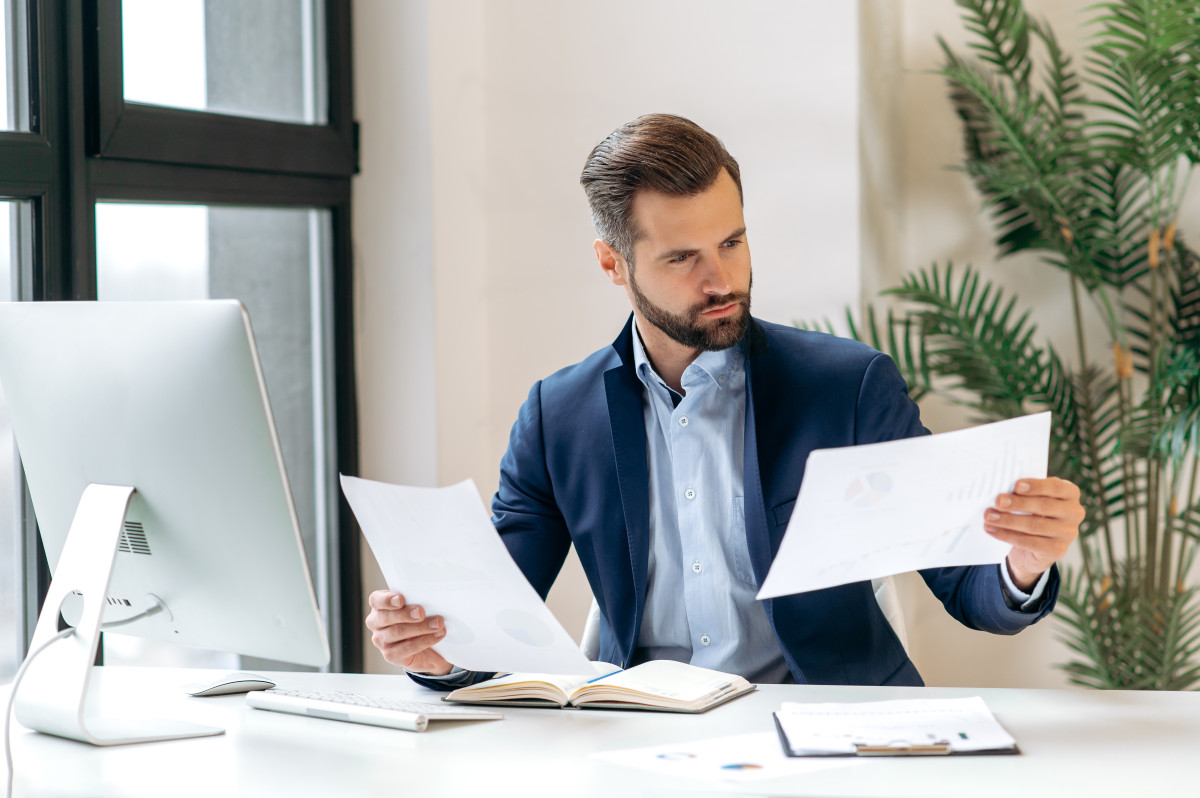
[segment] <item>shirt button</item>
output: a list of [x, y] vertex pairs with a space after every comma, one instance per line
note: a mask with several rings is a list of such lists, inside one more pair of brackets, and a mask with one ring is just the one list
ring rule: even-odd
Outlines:
[[693, 572], [697, 573], [697, 574], [702, 572], [702, 565], [698, 560], [691, 565]]
[[685, 427], [689, 424], [687, 416], [681, 416], [679, 419], [679, 424], [681, 427]]
[[711, 641], [709, 635], [703, 635], [700, 639], [701, 644], [704, 646], [709, 646]]
[[718, 376], [718, 382], [723, 384], [726, 380], [726, 374], [722, 374]]
[[691, 488], [687, 488], [684, 493], [686, 499], [691, 500], [695, 498], [696, 494], [695, 490]]

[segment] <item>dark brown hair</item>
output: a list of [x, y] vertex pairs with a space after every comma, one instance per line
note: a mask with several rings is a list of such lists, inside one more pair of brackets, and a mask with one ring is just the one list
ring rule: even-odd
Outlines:
[[595, 228], [600, 238], [619, 252], [632, 267], [632, 250], [642, 234], [632, 220], [632, 204], [638, 190], [648, 189], [674, 196], [693, 196], [704, 192], [714, 184], [723, 169], [728, 172], [742, 195], [739, 165], [718, 139], [688, 119], [668, 114], [648, 114], [618, 128], [593, 149], [586, 162], [580, 180], [588, 199]]

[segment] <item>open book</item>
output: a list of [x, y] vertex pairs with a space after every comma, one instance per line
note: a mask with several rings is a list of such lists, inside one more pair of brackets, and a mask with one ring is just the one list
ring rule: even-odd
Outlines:
[[442, 699], [447, 702], [518, 706], [623, 709], [638, 709], [690, 713], [699, 713], [753, 690], [755, 686], [740, 676], [723, 673], [669, 660], [647, 662], [626, 670], [597, 662], [603, 676], [566, 676], [542, 674], [508, 674], [451, 692]]

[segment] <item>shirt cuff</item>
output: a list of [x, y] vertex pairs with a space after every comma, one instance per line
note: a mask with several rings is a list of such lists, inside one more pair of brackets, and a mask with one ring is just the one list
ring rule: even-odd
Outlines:
[[453, 666], [451, 671], [444, 675], [436, 675], [410, 671], [405, 672], [419, 677], [425, 680], [439, 683], [450, 688], [455, 688], [468, 685], [475, 673], [457, 666]]
[[1050, 574], [1050, 569], [1045, 570], [1028, 594], [1016, 587], [1009, 572], [1007, 561], [999, 563], [999, 568], [1006, 602], [1011, 608], [1025, 612], [1032, 612], [1037, 611]]

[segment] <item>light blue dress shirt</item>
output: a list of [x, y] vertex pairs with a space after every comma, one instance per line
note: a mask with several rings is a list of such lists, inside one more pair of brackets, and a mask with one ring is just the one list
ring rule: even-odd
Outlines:
[[743, 469], [746, 402], [744, 352], [740, 345], [716, 352], [702, 352], [685, 370], [681, 378], [682, 396], [669, 389], [648, 360], [639, 335], [634, 336], [634, 367], [647, 392], [643, 405], [649, 470], [650, 538], [646, 604], [633, 662], [667, 658], [721, 671], [740, 674], [755, 683], [792, 681], [762, 603], [755, 599], [757, 586], [748, 554], [743, 505]]

